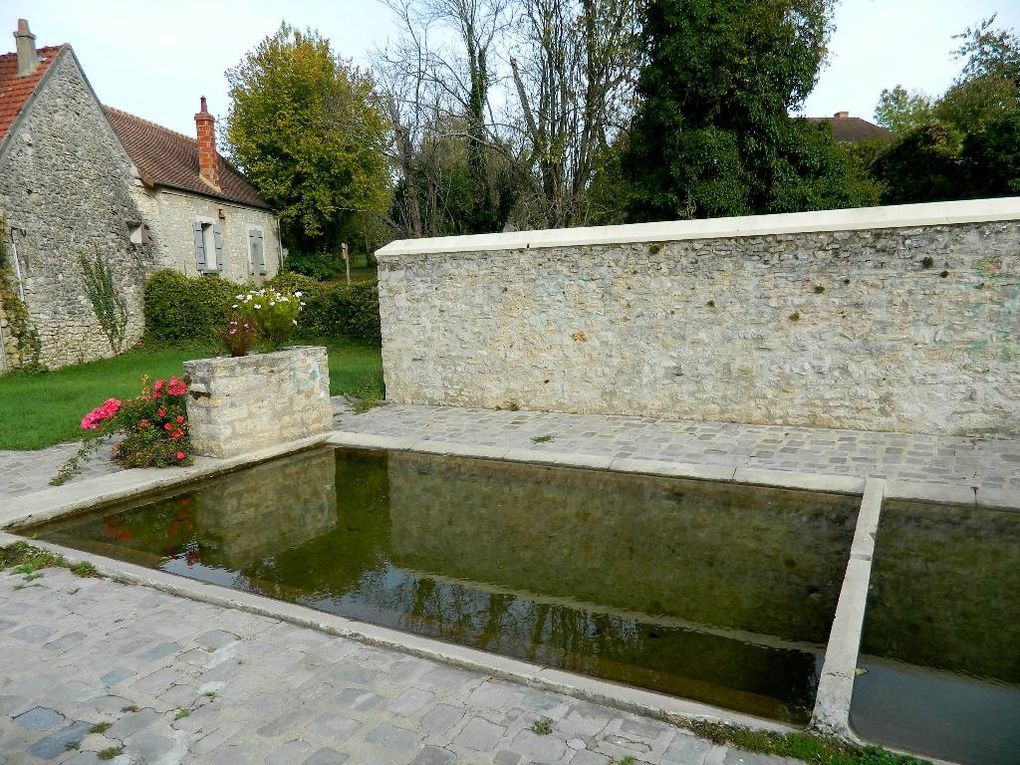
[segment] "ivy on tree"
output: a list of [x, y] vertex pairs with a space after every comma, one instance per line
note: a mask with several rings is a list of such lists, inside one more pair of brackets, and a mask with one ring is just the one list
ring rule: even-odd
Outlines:
[[800, 107], [816, 81], [831, 26], [832, 0], [655, 0], [644, 5], [642, 34], [649, 58], [638, 79], [639, 104], [620, 167], [630, 183], [628, 218], [635, 221], [750, 214], [873, 204], [879, 191], [850, 152], [835, 143], [827, 128], [792, 119], [788, 113]]

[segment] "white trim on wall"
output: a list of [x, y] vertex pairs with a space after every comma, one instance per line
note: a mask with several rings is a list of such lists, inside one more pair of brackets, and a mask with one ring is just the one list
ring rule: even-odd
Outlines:
[[997, 198], [793, 213], [545, 230], [401, 240], [392, 242], [376, 252], [381, 257], [423, 254], [547, 248], [572, 246], [726, 238], [801, 233], [896, 228], [1020, 220], [1020, 197]]

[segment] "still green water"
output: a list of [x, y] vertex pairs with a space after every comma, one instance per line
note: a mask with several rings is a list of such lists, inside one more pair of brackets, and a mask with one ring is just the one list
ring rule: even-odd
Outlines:
[[852, 497], [399, 452], [331, 450], [304, 453], [212, 480], [184, 492], [131, 507], [118, 507], [32, 529], [39, 538], [347, 616], [531, 661], [789, 722], [808, 720], [859, 502]]
[[856, 679], [850, 720], [857, 731], [869, 739], [962, 763], [1007, 765], [1020, 762], [1020, 513], [980, 508], [888, 500], [882, 506], [859, 664], [866, 671]]

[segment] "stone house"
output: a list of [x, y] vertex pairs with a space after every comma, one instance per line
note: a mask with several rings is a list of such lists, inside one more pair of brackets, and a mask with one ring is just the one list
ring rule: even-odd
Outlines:
[[[70, 44], [37, 48], [27, 22], [19, 19], [14, 53], [0, 55], [0, 215], [5, 221], [0, 258], [0, 372], [35, 362], [54, 368], [108, 356], [139, 341], [144, 330], [143, 293], [146, 278], [161, 267], [240, 282], [259, 282], [278, 273], [281, 255], [277, 217], [250, 184], [215, 151], [214, 121], [203, 103], [196, 117], [197, 141], [131, 115], [101, 106]], [[99, 258], [108, 272], [122, 339], [112, 342], [104, 332], [86, 286], [82, 256], [94, 263]]]

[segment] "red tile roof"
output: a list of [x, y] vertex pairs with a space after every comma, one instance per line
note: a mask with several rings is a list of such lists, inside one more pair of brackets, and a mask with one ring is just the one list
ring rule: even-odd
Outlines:
[[195, 193], [244, 205], [270, 209], [268, 205], [249, 182], [220, 156], [220, 192], [200, 179], [197, 143], [195, 139], [119, 110], [104, 106], [106, 114], [117, 135], [145, 183], [150, 186], [162, 186]]
[[6, 138], [8, 132], [47, 70], [50, 64], [67, 45], [37, 48], [37, 55], [40, 59], [35, 71], [31, 74], [23, 77], [17, 77], [17, 54], [13, 52], [0, 55], [0, 143]]
[[850, 143], [868, 140], [892, 140], [894, 136], [892, 132], [886, 128], [876, 125], [861, 118], [845, 116], [836, 116], [832, 117], [805, 117], [807, 121], [813, 123], [828, 123], [831, 127], [834, 139], [838, 142], [846, 142]]

